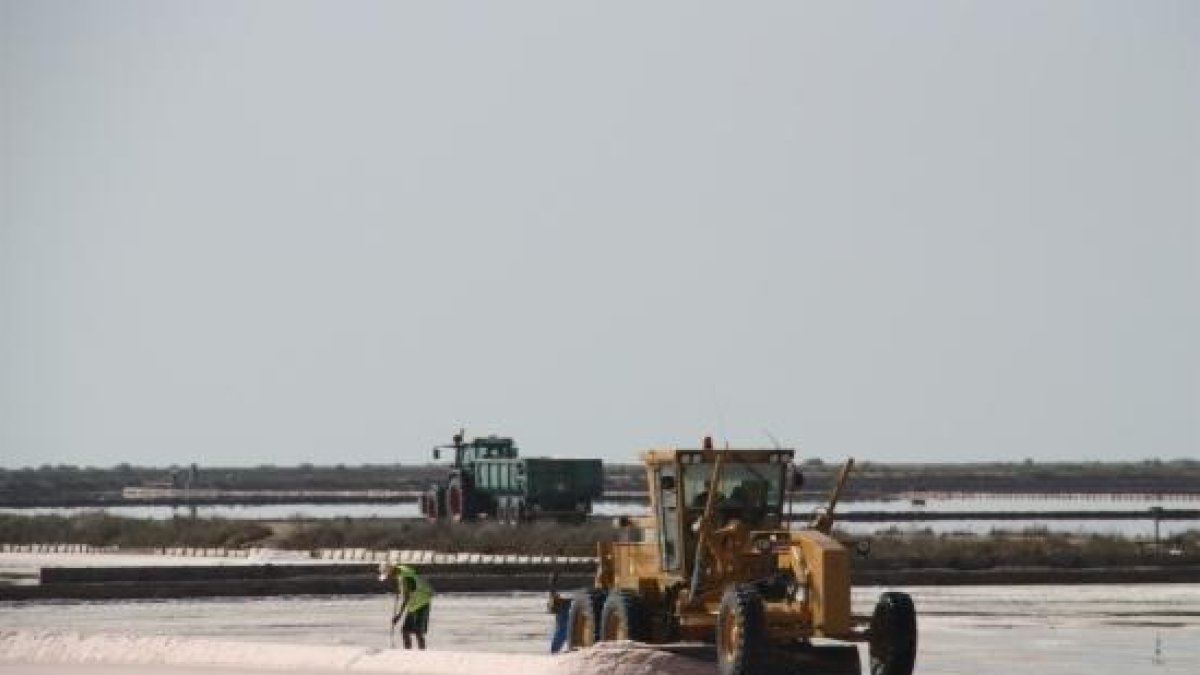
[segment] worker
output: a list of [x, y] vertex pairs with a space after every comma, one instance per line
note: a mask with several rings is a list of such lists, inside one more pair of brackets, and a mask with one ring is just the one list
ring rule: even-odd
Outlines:
[[396, 609], [391, 620], [392, 628], [403, 619], [400, 628], [405, 649], [412, 649], [411, 640], [415, 637], [418, 649], [426, 649], [425, 637], [428, 627], [430, 609], [435, 592], [428, 582], [416, 573], [415, 569], [408, 565], [384, 563], [379, 566], [380, 575], [378, 580], [396, 583], [392, 591], [398, 594]]
[[[568, 640], [568, 633], [571, 599], [561, 596], [556, 592], [552, 590], [547, 605], [547, 611], [554, 615], [554, 627], [552, 632], [550, 653], [557, 653], [563, 649]], [[553, 579], [550, 585], [554, 585]]]
[[767, 485], [764, 481], [747, 479], [731, 491], [729, 498], [721, 506], [724, 518], [728, 520], [736, 519], [741, 520], [748, 525], [755, 526], [760, 523], [765, 514]]

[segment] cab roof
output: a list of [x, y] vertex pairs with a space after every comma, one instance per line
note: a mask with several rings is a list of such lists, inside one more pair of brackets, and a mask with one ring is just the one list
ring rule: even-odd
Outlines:
[[715, 463], [718, 453], [729, 453], [728, 459], [744, 462], [768, 462], [772, 461], [789, 462], [794, 459], [795, 450], [790, 448], [740, 448], [718, 449], [665, 447], [649, 449], [641, 454], [642, 463], [653, 464], [663, 464], [684, 461], [699, 463]]

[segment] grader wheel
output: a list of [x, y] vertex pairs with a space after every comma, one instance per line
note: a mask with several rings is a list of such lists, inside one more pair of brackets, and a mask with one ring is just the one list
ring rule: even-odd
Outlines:
[[889, 592], [881, 595], [873, 614], [869, 631], [870, 675], [911, 675], [915, 662], [917, 635], [916, 612], [911, 598], [907, 593]]
[[755, 675], [768, 669], [767, 637], [763, 603], [757, 591], [751, 586], [740, 584], [726, 589], [719, 607], [716, 628], [718, 667], [720, 675]]
[[646, 641], [649, 635], [645, 606], [636, 592], [624, 589], [613, 589], [609, 593], [601, 611], [600, 632], [600, 639], [607, 641], [621, 640]]
[[599, 589], [585, 589], [577, 592], [573, 595], [568, 615], [567, 649], [572, 650], [590, 647], [598, 640], [600, 624], [601, 610], [605, 597], [603, 590]]

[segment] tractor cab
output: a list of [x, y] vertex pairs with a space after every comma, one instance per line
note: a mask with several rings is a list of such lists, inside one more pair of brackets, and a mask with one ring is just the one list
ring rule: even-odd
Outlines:
[[468, 464], [485, 459], [512, 459], [517, 457], [518, 451], [512, 438], [505, 438], [492, 435], [481, 438], [476, 438], [470, 443], [463, 446], [462, 463]]
[[473, 439], [469, 441], [464, 441], [464, 435], [461, 431], [454, 436], [451, 444], [434, 447], [432, 455], [435, 460], [441, 459], [441, 450], [454, 450], [454, 456], [453, 467], [460, 468], [472, 464], [479, 460], [486, 459], [515, 459], [518, 455], [519, 451], [512, 438], [500, 437], [493, 435]]

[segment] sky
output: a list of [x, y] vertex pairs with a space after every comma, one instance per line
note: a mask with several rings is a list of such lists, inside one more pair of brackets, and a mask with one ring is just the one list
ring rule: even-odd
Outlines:
[[526, 454], [630, 461], [651, 445], [696, 445], [706, 433], [736, 446], [788, 445], [805, 457], [880, 461], [1200, 459], [1200, 3], [1194, 2], [219, 2], [76, 2], [0, 0], [0, 466], [424, 462], [453, 433], [513, 435]]

